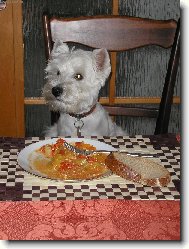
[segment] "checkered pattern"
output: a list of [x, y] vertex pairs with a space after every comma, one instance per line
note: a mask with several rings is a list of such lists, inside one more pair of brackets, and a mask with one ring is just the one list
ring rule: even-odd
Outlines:
[[75, 186], [71, 185], [64, 185], [63, 187], [53, 186], [46, 187], [34, 186], [25, 187], [23, 193], [23, 199], [26, 200], [72, 200], [95, 199], [111, 199], [144, 200], [179, 200], [180, 196], [173, 184], [171, 188], [171, 186], [162, 188], [158, 187], [148, 187], [138, 186], [132, 183], [127, 184], [96, 184], [95, 186], [83, 185]]
[[[126, 136], [124, 137], [90, 137], [90, 139], [96, 139], [99, 141], [104, 142], [120, 149], [135, 150], [142, 150], [148, 152], [156, 153], [159, 157], [157, 161], [161, 162], [170, 172], [172, 180], [167, 187], [150, 187], [128, 181], [118, 176], [114, 175], [104, 178], [88, 181], [73, 183], [58, 181], [54, 181], [32, 175], [24, 171], [17, 163], [17, 156], [20, 150], [32, 143], [45, 139], [36, 137], [24, 139], [12, 139], [8, 138], [3, 141], [3, 149], [0, 149], [0, 200], [71, 200], [94, 199], [116, 199], [139, 200], [180, 200], [180, 194], [178, 190], [178, 186], [180, 182], [180, 147], [166, 146], [154, 149], [149, 137], [137, 136]], [[0, 139], [0, 145], [2, 142]]]

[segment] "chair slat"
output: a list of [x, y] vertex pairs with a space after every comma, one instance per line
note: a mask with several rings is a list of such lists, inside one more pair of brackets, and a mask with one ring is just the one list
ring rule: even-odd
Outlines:
[[167, 48], [171, 46], [173, 42], [174, 37], [177, 23], [173, 20], [163, 21], [129, 17], [123, 16], [110, 16], [112, 17], [100, 18], [102, 17], [79, 19], [75, 18], [74, 20], [70, 19], [57, 19], [53, 18], [51, 21], [52, 40], [61, 39], [65, 42], [75, 42], [86, 45], [91, 47], [98, 48], [104, 47], [111, 51], [118, 51], [131, 49], [148, 45], [158, 45]]
[[129, 107], [111, 106], [107, 106], [103, 105], [104, 108], [110, 115], [115, 116], [127, 116], [144, 117], [157, 118], [159, 110], [154, 108], [145, 108], [137, 107], [139, 108], [133, 107]]

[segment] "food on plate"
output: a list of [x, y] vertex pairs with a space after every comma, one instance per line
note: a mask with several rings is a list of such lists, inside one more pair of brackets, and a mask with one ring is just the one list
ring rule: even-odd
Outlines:
[[152, 186], [165, 186], [169, 183], [171, 178], [170, 175], [169, 171], [159, 164], [150, 159], [138, 157], [133, 157], [120, 152], [112, 152], [107, 156], [106, 160], [106, 164], [109, 169], [114, 173], [125, 179], [140, 183], [145, 185]]
[[[110, 171], [105, 164], [105, 160], [107, 155], [103, 153], [95, 153], [91, 155], [87, 156], [81, 155], [67, 149], [64, 145], [64, 139], [60, 138], [53, 144], [48, 144], [44, 145], [38, 149], [30, 155], [30, 159], [31, 166], [35, 171], [39, 172], [43, 175], [52, 179], [73, 180], [80, 180], [91, 179], [96, 178]], [[92, 145], [81, 142], [76, 142], [72, 144], [80, 149], [87, 150], [95, 150], [96, 148]]]

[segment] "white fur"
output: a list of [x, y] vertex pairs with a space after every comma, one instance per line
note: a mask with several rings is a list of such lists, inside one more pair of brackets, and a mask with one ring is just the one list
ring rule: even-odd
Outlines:
[[[127, 133], [124, 131], [114, 123], [103, 108], [98, 102], [99, 91], [104, 85], [106, 80], [111, 72], [111, 68], [109, 56], [107, 50], [103, 49], [95, 49], [93, 52], [80, 50], [69, 50], [67, 44], [57, 40], [54, 45], [46, 70], [47, 76], [46, 75], [47, 81], [43, 89], [43, 94], [51, 110], [58, 111], [60, 112], [60, 116], [58, 123], [48, 129], [45, 134], [47, 136], [76, 136], [77, 134], [74, 124], [76, 118], [69, 115], [68, 113], [80, 114], [88, 112], [97, 103], [95, 110], [90, 114], [82, 119], [84, 125], [81, 130], [82, 136], [90, 136], [94, 135], [111, 136], [124, 135]], [[52, 94], [52, 88], [58, 86], [62, 87], [63, 92], [60, 96], [56, 97]], [[83, 77], [81, 81], [74, 78], [76, 74], [81, 74]]]

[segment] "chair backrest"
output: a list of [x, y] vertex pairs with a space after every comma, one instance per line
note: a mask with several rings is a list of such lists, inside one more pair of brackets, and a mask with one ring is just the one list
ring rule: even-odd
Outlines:
[[155, 131], [154, 134], [168, 133], [168, 128], [170, 116], [177, 71], [179, 63], [180, 53], [180, 21], [170, 20], [163, 21], [132, 17], [124, 16], [102, 16], [73, 18], [54, 18], [56, 17], [49, 18], [48, 15], [43, 15], [43, 20], [45, 37], [46, 51], [46, 57], [49, 58], [51, 51], [53, 47], [53, 43], [56, 39], [60, 39], [65, 42], [73, 42], [85, 45], [94, 48], [106, 48], [109, 52], [120, 51], [124, 51], [148, 45], [157, 45], [166, 48], [172, 48], [166, 76], [165, 80], [159, 109], [151, 108], [137, 107], [117, 106], [109, 104], [110, 105], [104, 105], [105, 109], [112, 115], [143, 116], [157, 118]]

